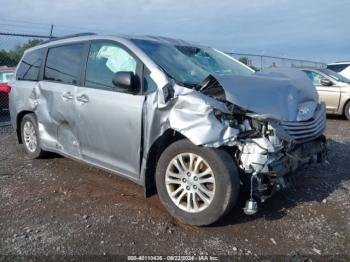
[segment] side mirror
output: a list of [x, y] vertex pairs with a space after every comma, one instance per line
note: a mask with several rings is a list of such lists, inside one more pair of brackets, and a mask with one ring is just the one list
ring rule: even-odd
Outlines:
[[328, 79], [324, 78], [322, 78], [320, 82], [322, 86], [332, 86], [333, 84], [333, 82]]
[[134, 91], [135, 87], [135, 77], [133, 72], [121, 71], [120, 72], [116, 72], [113, 77], [112, 82], [114, 86], [120, 88], [125, 89], [130, 91]]

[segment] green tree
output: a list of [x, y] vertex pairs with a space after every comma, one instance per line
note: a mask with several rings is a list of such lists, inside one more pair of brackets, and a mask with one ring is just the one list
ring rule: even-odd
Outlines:
[[15, 66], [17, 64], [16, 61], [12, 60], [8, 53], [4, 50], [0, 50], [0, 66]]
[[240, 57], [238, 60], [242, 63], [248, 66], [254, 70], [255, 71], [260, 71], [260, 69], [256, 67], [251, 64], [251, 61], [249, 61], [248, 57]]
[[26, 49], [33, 47], [41, 43], [43, 41], [39, 39], [32, 39], [23, 44], [20, 44], [16, 46], [12, 49], [8, 51], [4, 50], [5, 49], [0, 50], [0, 66], [16, 66], [21, 58]]
[[249, 59], [246, 57], [240, 57], [238, 60], [242, 63], [246, 65], [248, 65], [248, 63]]

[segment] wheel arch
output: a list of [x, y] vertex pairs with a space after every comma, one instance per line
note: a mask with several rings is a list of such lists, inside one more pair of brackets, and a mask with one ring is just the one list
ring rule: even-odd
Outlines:
[[147, 197], [151, 196], [157, 192], [156, 188], [155, 179], [155, 173], [158, 160], [161, 155], [167, 147], [176, 141], [183, 139], [188, 139], [184, 135], [172, 129], [168, 129], [159, 137], [156, 140], [152, 145], [150, 149], [147, 154], [146, 168], [144, 176], [144, 184], [145, 196]]
[[347, 105], [350, 104], [350, 98], [349, 98], [344, 102], [343, 106], [342, 111], [341, 111], [344, 116], [345, 114], [345, 110]]

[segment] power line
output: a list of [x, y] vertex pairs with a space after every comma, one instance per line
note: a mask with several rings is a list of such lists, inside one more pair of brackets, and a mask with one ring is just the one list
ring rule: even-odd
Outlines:
[[[6, 23], [2, 23], [0, 18], [0, 25], [8, 26], [15, 27], [28, 27], [32, 28], [32, 26], [24, 25], [12, 24]], [[45, 28], [46, 28], [50, 26], [51, 25], [47, 25], [47, 27], [45, 24]]]
[[48, 35], [41, 35], [29, 34], [13, 33], [0, 32], [0, 35], [13, 36], [27, 37], [36, 38], [50, 38], [50, 36]]
[[[15, 21], [15, 20], [8, 19], [4, 19], [0, 18], [0, 22], [3, 21], [9, 26], [16, 27], [16, 26], [21, 27], [27, 27], [32, 29], [33, 28], [32, 26], [28, 26], [27, 24], [31, 24], [36, 26], [37, 27], [45, 27], [50, 29], [51, 25], [51, 24], [42, 23], [34, 22], [19, 20]], [[90, 30], [97, 31], [103, 33], [114, 33], [106, 30], [93, 28], [68, 25], [60, 24], [54, 24], [54, 28], [53, 31], [55, 32], [56, 29], [61, 28], [66, 28], [65, 30], [69, 30], [72, 32], [77, 32], [70, 29], [74, 29], [86, 31], [92, 31]], [[11, 26], [11, 23], [15, 23], [13, 24]], [[63, 32], [64, 29], [62, 29]]]

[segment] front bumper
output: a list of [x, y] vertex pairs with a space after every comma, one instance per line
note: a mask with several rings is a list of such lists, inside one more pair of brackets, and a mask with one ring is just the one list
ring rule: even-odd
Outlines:
[[268, 172], [258, 174], [257, 178], [253, 185], [254, 190], [253, 194], [263, 202], [270, 197], [277, 191], [283, 188], [286, 188], [288, 184], [288, 180], [289, 176], [302, 167], [309, 164], [316, 163], [321, 163], [325, 161], [327, 154], [326, 138], [322, 135], [313, 141], [295, 145], [290, 151], [281, 153], [283, 156], [276, 160], [268, 164]]
[[307, 164], [316, 163], [321, 163], [324, 161], [327, 154], [326, 140], [323, 135], [313, 141], [301, 144], [297, 144], [293, 149], [288, 152], [285, 152], [283, 157], [280, 159], [271, 163], [270, 166], [270, 170], [278, 176], [282, 176], [292, 172], [303, 166]]

